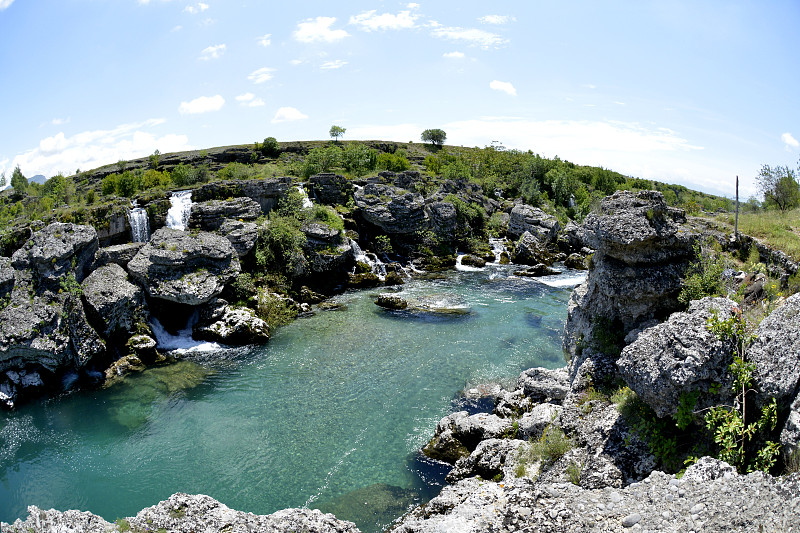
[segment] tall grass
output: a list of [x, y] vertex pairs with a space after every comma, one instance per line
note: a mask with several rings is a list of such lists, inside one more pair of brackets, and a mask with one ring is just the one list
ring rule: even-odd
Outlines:
[[[740, 213], [739, 220], [739, 232], [759, 239], [772, 247], [788, 254], [796, 260], [800, 258], [800, 208], [786, 212], [782, 212], [775, 210], [770, 210], [753, 213]], [[717, 218], [716, 222], [721, 222], [729, 226], [732, 232], [734, 225], [734, 215], [728, 214]]]

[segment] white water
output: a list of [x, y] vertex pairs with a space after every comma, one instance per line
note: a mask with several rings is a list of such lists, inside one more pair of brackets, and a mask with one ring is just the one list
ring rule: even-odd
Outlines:
[[191, 197], [192, 190], [173, 192], [170, 199], [171, 206], [167, 214], [167, 226], [173, 229], [184, 230], [188, 224], [189, 218], [191, 213], [192, 201]]
[[192, 339], [192, 329], [197, 320], [196, 314], [190, 320], [185, 328], [179, 331], [177, 335], [173, 335], [166, 330], [156, 318], [153, 318], [150, 324], [157, 341], [158, 348], [179, 354], [217, 351], [225, 347], [215, 342], [199, 341]]
[[500, 263], [501, 256], [503, 252], [508, 251], [505, 244], [507, 239], [490, 238], [489, 242], [492, 248], [492, 250], [495, 256], [495, 260], [494, 263]]
[[577, 273], [573, 272], [565, 273], [556, 275], [537, 278], [540, 282], [551, 287], [557, 288], [568, 287], [574, 287], [579, 285], [585, 281], [586, 277], [586, 272]]
[[132, 207], [128, 212], [128, 218], [131, 228], [132, 242], [148, 242], [150, 235], [150, 231], [148, 218], [146, 210], [140, 207]]
[[361, 262], [369, 265], [372, 273], [377, 275], [381, 280], [385, 279], [386, 273], [386, 265], [373, 253], [368, 254], [363, 251], [355, 241], [351, 241], [354, 254], [357, 262]]
[[302, 184], [297, 186], [297, 189], [303, 197], [302, 206], [304, 209], [313, 207], [313, 203], [308, 196]]
[[455, 268], [459, 271], [481, 271], [485, 269], [483, 268], [470, 266], [462, 264], [462, 258], [467, 254], [458, 254], [456, 259], [456, 263]]

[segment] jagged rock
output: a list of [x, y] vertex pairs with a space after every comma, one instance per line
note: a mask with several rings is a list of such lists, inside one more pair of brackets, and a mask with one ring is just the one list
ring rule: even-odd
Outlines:
[[343, 176], [332, 173], [320, 173], [309, 177], [309, 187], [315, 200], [320, 203], [328, 205], [346, 204], [349, 197], [353, 192], [354, 189], [352, 183]]
[[355, 257], [352, 247], [352, 242], [348, 240], [347, 242], [331, 247], [325, 247], [306, 249], [306, 255], [309, 269], [311, 273], [324, 275], [330, 278], [343, 278], [351, 271], [355, 262]]
[[11, 259], [6, 257], [0, 257], [0, 299], [2, 299], [12, 291], [15, 282], [14, 269], [11, 264]]
[[791, 296], [760, 323], [755, 333], [756, 338], [747, 350], [748, 359], [757, 365], [754, 377], [757, 393], [757, 404], [762, 405], [770, 398], [776, 398], [780, 409], [786, 409], [794, 399], [800, 389], [800, 293]]
[[322, 223], [306, 223], [302, 225], [301, 230], [305, 235], [308, 243], [314, 246], [326, 246], [336, 244], [340, 244], [342, 241], [342, 235], [339, 230]]
[[432, 201], [425, 204], [425, 213], [429, 219], [431, 228], [438, 237], [446, 241], [452, 240], [455, 236], [458, 229], [457, 211], [452, 203], [444, 201]]
[[209, 325], [193, 328], [193, 337], [197, 339], [206, 340], [232, 345], [258, 344], [267, 342], [270, 337], [269, 326], [249, 308], [225, 305], [221, 317]]
[[723, 461], [707, 456], [701, 458], [687, 468], [682, 479], [685, 481], [692, 481], [700, 483], [707, 482], [722, 478], [731, 478], [736, 476], [737, 472], [734, 467]]
[[522, 270], [517, 270], [513, 272], [514, 275], [522, 277], [539, 277], [551, 275], [556, 275], [561, 273], [560, 271], [552, 268], [542, 263], [538, 263], [526, 269]]
[[240, 197], [227, 200], [214, 200], [193, 203], [188, 227], [201, 229], [205, 231], [212, 231], [220, 228], [224, 221], [228, 219], [243, 221], [252, 221], [261, 216], [262, 212], [259, 203], [249, 197]]
[[419, 194], [398, 189], [392, 186], [373, 183], [368, 183], [364, 188], [357, 191], [354, 196], [356, 204], [359, 208], [365, 221], [379, 228], [386, 234], [412, 234], [427, 227], [428, 222], [425, 212], [425, 203], [423, 197]]
[[513, 262], [519, 264], [531, 265], [542, 264], [550, 265], [553, 261], [551, 255], [544, 245], [539, 239], [529, 232], [525, 232], [519, 239], [516, 244], [514, 249]]
[[92, 322], [99, 325], [98, 329], [104, 337], [121, 336], [127, 338], [136, 328], [137, 323], [147, 323], [148, 315], [145, 307], [143, 290], [138, 286], [128, 281], [128, 275], [122, 267], [115, 263], [111, 263], [92, 272], [82, 283], [83, 299]]
[[12, 266], [18, 270], [32, 270], [38, 282], [42, 282], [53, 288], [66, 274], [72, 274], [78, 282], [82, 282], [98, 248], [97, 233], [93, 227], [68, 223], [52, 223], [34, 234], [12, 257]]
[[487, 262], [485, 260], [479, 257], [473, 255], [467, 254], [461, 258], [461, 264], [467, 266], [479, 268], [483, 268]]
[[473, 452], [469, 456], [458, 459], [446, 478], [449, 483], [453, 483], [468, 477], [479, 476], [485, 479], [492, 479], [503, 475], [507, 465], [517, 452], [520, 446], [525, 445], [524, 441], [516, 439], [498, 439], [492, 438], [480, 442]]
[[535, 236], [537, 239], [545, 244], [554, 242], [561, 228], [560, 224], [555, 217], [546, 213], [540, 209], [524, 204], [514, 206], [511, 211], [509, 220], [507, 233], [510, 237], [517, 238], [523, 235], [527, 232]]
[[578, 253], [571, 253], [564, 261], [564, 265], [568, 268], [579, 270], [585, 270], [587, 269], [585, 257]]
[[386, 309], [395, 310], [400, 310], [408, 308], [408, 301], [394, 294], [383, 293], [378, 295], [378, 296], [374, 302], [377, 305]]
[[281, 177], [282, 178], [243, 180], [213, 181], [193, 190], [192, 196], [193, 202], [203, 202], [211, 200], [224, 200], [237, 197], [247, 197], [255, 201], [260, 205], [262, 214], [266, 214], [277, 206], [278, 201], [286, 195], [291, 184], [291, 178]]
[[112, 385], [129, 374], [141, 372], [145, 370], [146, 366], [138, 354], [129, 354], [121, 357], [112, 363], [104, 372], [105, 378], [104, 386], [107, 387]]
[[537, 440], [543, 434], [546, 429], [557, 419], [561, 412], [561, 406], [548, 403], [541, 403], [536, 405], [528, 412], [524, 413], [518, 422], [518, 431], [516, 436], [520, 438]]
[[382, 282], [379, 276], [371, 272], [363, 272], [365, 273], [351, 274], [348, 275], [348, 285], [353, 288], [368, 288], [380, 286]]
[[791, 454], [800, 454], [800, 393], [798, 393], [791, 405], [784, 425], [780, 435], [780, 442], [783, 447], [783, 453], [785, 459]]
[[569, 377], [565, 368], [562, 368], [553, 370], [540, 367], [535, 367], [522, 372], [517, 381], [517, 388], [522, 390], [524, 395], [530, 398], [535, 402], [556, 401], [560, 401], [564, 399], [569, 391]]
[[386, 274], [384, 281], [384, 285], [389, 286], [403, 285], [405, 282], [402, 276], [398, 273], [394, 271], [391, 271]]
[[703, 409], [724, 402], [729, 393], [731, 381], [729, 369], [735, 346], [732, 340], [721, 340], [708, 330], [707, 321], [715, 312], [721, 321], [730, 318], [734, 312], [740, 312], [736, 303], [726, 298], [702, 298], [704, 299], [692, 302], [688, 311], [675, 313], [665, 322], [642, 332], [633, 343], [624, 348], [617, 364], [621, 375], [631, 389], [654, 410], [659, 417], [674, 415], [677, 411], [681, 397], [690, 394], [698, 394], [695, 410]]
[[116, 245], [100, 248], [96, 251], [93, 268], [96, 269], [113, 263], [125, 268], [145, 243], [139, 242]]
[[423, 449], [423, 453], [432, 458], [453, 463], [459, 458], [474, 450], [481, 441], [492, 438], [500, 438], [508, 435], [512, 428], [512, 421], [493, 414], [481, 413], [470, 415], [465, 411], [459, 411], [441, 419], [431, 440]]
[[128, 271], [137, 283], [143, 286], [149, 296], [178, 303], [193, 305], [200, 305], [221, 293], [225, 284], [240, 271], [238, 256], [229, 241], [223, 237], [209, 233], [201, 232], [194, 236], [188, 232], [166, 228], [162, 228], [155, 232], [148, 243], [142, 248], [128, 265]]
[[[583, 250], [589, 248], [588, 245], [589, 244], [585, 229], [571, 220], [569, 220], [558, 238], [558, 243], [559, 249], [569, 254], [576, 253], [583, 253]], [[589, 250], [590, 254], [593, 250]]]
[[460, 411], [449, 415], [438, 422], [434, 435], [428, 443], [423, 447], [422, 452], [427, 456], [433, 459], [446, 462], [454, 465], [458, 459], [469, 456], [470, 450], [455, 436], [455, 421], [467, 417], [468, 413], [465, 411]]
[[254, 248], [258, 237], [258, 227], [256, 223], [236, 220], [226, 219], [216, 232], [228, 239], [231, 244], [240, 258], [247, 256]]

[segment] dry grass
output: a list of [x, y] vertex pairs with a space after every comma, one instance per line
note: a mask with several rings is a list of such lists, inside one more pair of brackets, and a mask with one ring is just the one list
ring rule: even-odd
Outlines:
[[[755, 213], [740, 213], [739, 220], [739, 232], [756, 238], [776, 249], [783, 251], [795, 259], [800, 259], [800, 208], [784, 213], [772, 210]], [[735, 219], [733, 214], [726, 214], [713, 217], [712, 220], [725, 226], [731, 231], [733, 231]]]

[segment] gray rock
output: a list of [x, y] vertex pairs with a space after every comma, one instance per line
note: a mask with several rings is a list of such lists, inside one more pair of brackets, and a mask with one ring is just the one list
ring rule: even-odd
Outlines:
[[137, 323], [147, 323], [148, 315], [145, 307], [143, 290], [138, 286], [128, 281], [128, 274], [117, 263], [112, 263], [94, 270], [82, 283], [83, 299], [92, 322], [99, 325], [98, 329], [101, 334], [107, 338], [114, 336], [129, 337], [134, 331]]
[[538, 263], [526, 269], [514, 271], [513, 275], [524, 277], [538, 277], [561, 274], [561, 272], [546, 265], [541, 263]]
[[322, 223], [312, 222], [314, 223], [306, 223], [302, 225], [301, 230], [305, 235], [309, 245], [314, 246], [327, 246], [342, 243], [342, 235], [339, 230]]
[[433, 201], [425, 205], [425, 212], [430, 222], [431, 229], [442, 239], [450, 240], [454, 239], [458, 228], [457, 212], [453, 204], [445, 201]]
[[125, 268], [145, 243], [141, 242], [132, 243], [116, 245], [100, 248], [96, 251], [93, 268], [96, 269], [113, 263]]
[[309, 177], [309, 187], [313, 197], [317, 202], [328, 205], [345, 204], [352, 193], [354, 189], [352, 183], [343, 176], [332, 173], [320, 173]]
[[589, 243], [586, 231], [582, 225], [578, 225], [574, 221], [569, 220], [558, 238], [559, 249], [567, 253], [582, 253], [583, 249], [587, 248]]
[[708, 330], [707, 321], [715, 311], [721, 321], [730, 318], [734, 309], [738, 310], [738, 304], [726, 298], [706, 298], [692, 302], [688, 311], [675, 313], [666, 321], [639, 334], [636, 341], [624, 348], [617, 364], [621, 375], [631, 389], [661, 417], [673, 415], [677, 412], [680, 396], [688, 394], [699, 394], [695, 409], [703, 409], [731, 399], [729, 394], [731, 379], [729, 370], [735, 345], [731, 340], [721, 340]]
[[546, 213], [540, 209], [523, 204], [514, 206], [510, 214], [509, 222], [507, 232], [510, 237], [517, 238], [528, 232], [535, 236], [538, 240], [546, 244], [555, 241], [561, 227], [557, 219], [553, 216]]
[[451, 484], [468, 477], [479, 476], [485, 479], [492, 479], [499, 475], [504, 477], [506, 468], [510, 465], [520, 446], [525, 445], [524, 441], [515, 439], [498, 439], [492, 438], [480, 442], [468, 457], [463, 457], [458, 460], [445, 479]]
[[18, 270], [32, 270], [37, 280], [53, 287], [67, 274], [73, 274], [77, 281], [81, 282], [93, 260], [98, 247], [97, 233], [93, 227], [67, 223], [52, 223], [34, 234], [12, 257], [13, 267]]
[[261, 207], [257, 201], [247, 197], [240, 197], [227, 200], [214, 200], [193, 203], [188, 227], [201, 229], [205, 231], [212, 231], [220, 228], [224, 221], [228, 219], [243, 221], [252, 221], [262, 215]]
[[569, 390], [569, 377], [565, 368], [552, 370], [539, 367], [535, 367], [522, 372], [517, 381], [517, 388], [521, 388], [526, 396], [537, 402], [551, 401], [552, 400], [559, 401], [565, 398]]
[[548, 265], [552, 264], [553, 258], [543, 242], [535, 236], [529, 232], [525, 232], [516, 243], [512, 259], [514, 263], [520, 264], [531, 265], [543, 264]]
[[259, 204], [262, 214], [266, 214], [276, 207], [279, 200], [287, 195], [292, 179], [287, 177], [280, 178], [244, 180], [212, 181], [194, 190], [192, 196], [193, 202], [203, 202], [211, 200], [225, 200], [238, 197], [248, 197]]
[[191, 305], [201, 305], [221, 293], [225, 284], [240, 271], [238, 255], [228, 240], [215, 234], [201, 232], [194, 236], [190, 233], [163, 227], [154, 233], [149, 242], [142, 248], [128, 265], [128, 271], [137, 283], [142, 286], [150, 297]]
[[428, 222], [425, 212], [425, 203], [423, 198], [420, 194], [410, 192], [387, 185], [368, 183], [364, 188], [357, 191], [354, 196], [356, 204], [359, 208], [365, 221], [381, 229], [385, 234], [411, 234], [427, 228]]
[[571, 253], [564, 261], [564, 265], [568, 268], [579, 270], [587, 270], [586, 261], [584, 256], [578, 253]]
[[737, 472], [734, 467], [723, 461], [706, 456], [701, 458], [696, 462], [687, 468], [682, 478], [683, 482], [690, 481], [701, 483], [723, 478], [730, 478], [736, 476]]
[[218, 342], [230, 345], [239, 345], [265, 343], [270, 339], [269, 325], [258, 317], [252, 309], [244, 307], [225, 305], [219, 317], [209, 325], [197, 326], [193, 329], [193, 338]]
[[226, 219], [216, 232], [228, 239], [240, 258], [246, 257], [254, 248], [258, 237], [258, 227], [256, 223], [252, 222], [246, 222], [230, 219]]
[[539, 438], [544, 432], [559, 416], [562, 410], [560, 406], [547, 403], [536, 404], [529, 412], [524, 413], [518, 421], [518, 429], [517, 438], [531, 439], [535, 440]]
[[787, 458], [791, 454], [800, 454], [800, 393], [798, 393], [791, 405], [784, 425], [780, 435], [780, 442], [783, 447], [784, 457]]
[[408, 308], [408, 302], [403, 298], [391, 293], [383, 293], [378, 295], [374, 303], [380, 307], [392, 310], [400, 310]]

